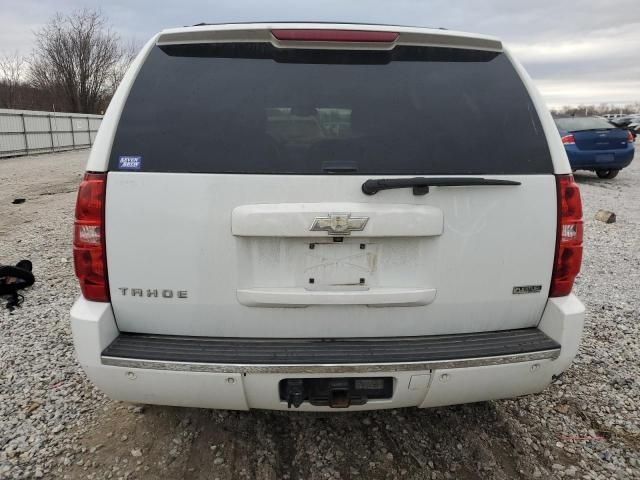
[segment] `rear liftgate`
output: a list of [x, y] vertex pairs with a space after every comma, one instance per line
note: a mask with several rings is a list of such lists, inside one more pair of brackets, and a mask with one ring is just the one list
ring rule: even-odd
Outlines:
[[[104, 222], [111, 304], [121, 332], [205, 338], [298, 338], [333, 339], [418, 337], [528, 328], [538, 324], [545, 307], [556, 239], [556, 185], [547, 143], [527, 91], [498, 41], [457, 36], [437, 31], [389, 27], [325, 25], [264, 24], [208, 27], [162, 34], [148, 56], [127, 96], [111, 151]], [[441, 119], [462, 116], [494, 127], [465, 133], [442, 125]], [[121, 158], [140, 157], [139, 170], [122, 169]], [[328, 365], [313, 357], [303, 364]], [[284, 372], [288, 379], [308, 372]], [[313, 373], [328, 377], [331, 372], [325, 369]], [[373, 363], [369, 355], [361, 363]]]

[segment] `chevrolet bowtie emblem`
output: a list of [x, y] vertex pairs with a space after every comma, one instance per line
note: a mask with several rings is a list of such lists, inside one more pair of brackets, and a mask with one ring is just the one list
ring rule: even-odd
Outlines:
[[332, 213], [325, 217], [316, 217], [310, 229], [312, 231], [326, 231], [329, 235], [342, 236], [348, 236], [354, 231], [363, 231], [370, 217], [353, 217], [348, 213]]

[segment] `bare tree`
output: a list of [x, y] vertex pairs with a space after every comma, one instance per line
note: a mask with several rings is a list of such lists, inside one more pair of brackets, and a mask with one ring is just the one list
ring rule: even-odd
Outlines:
[[123, 48], [121, 58], [110, 72], [107, 82], [106, 91], [109, 98], [113, 96], [116, 90], [123, 78], [130, 65], [136, 56], [141, 47], [138, 44], [132, 41]]
[[114, 75], [122, 69], [124, 64], [130, 62], [130, 54], [127, 48], [122, 46], [120, 37], [112, 31], [106, 20], [99, 11], [83, 9], [64, 16], [58, 13], [40, 31], [36, 32], [36, 46], [30, 63], [29, 76], [31, 84], [37, 88], [60, 94], [68, 104], [64, 106], [74, 112], [89, 113], [96, 113], [105, 100], [112, 92]]
[[13, 54], [5, 54], [0, 57], [0, 83], [2, 86], [2, 95], [0, 99], [0, 105], [9, 108], [15, 108], [17, 101], [17, 95], [18, 89], [23, 79], [25, 59], [17, 52]]

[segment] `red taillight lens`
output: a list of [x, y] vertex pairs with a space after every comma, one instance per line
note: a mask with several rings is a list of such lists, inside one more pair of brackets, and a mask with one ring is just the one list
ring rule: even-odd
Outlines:
[[104, 225], [104, 210], [106, 186], [106, 173], [87, 173], [80, 185], [77, 199], [75, 217], [73, 247], [75, 272], [80, 284], [83, 295], [87, 300], [102, 302], [109, 302], [109, 292], [106, 263]]
[[572, 175], [558, 175], [557, 180], [558, 210], [558, 221], [555, 258], [550, 290], [550, 297], [562, 297], [570, 294], [576, 277], [580, 271], [583, 248], [583, 230], [582, 207], [579, 188], [575, 182]]
[[575, 144], [575, 138], [573, 134], [570, 134], [562, 137], [562, 143], [566, 145], [570, 145]]
[[276, 29], [271, 32], [276, 39], [283, 41], [300, 41], [323, 42], [351, 42], [374, 43], [391, 43], [397, 40], [399, 34], [395, 32], [365, 31], [353, 30], [296, 29]]
[[634, 143], [635, 140], [633, 135], [631, 131], [628, 131], [628, 135], [627, 138], [629, 143]]

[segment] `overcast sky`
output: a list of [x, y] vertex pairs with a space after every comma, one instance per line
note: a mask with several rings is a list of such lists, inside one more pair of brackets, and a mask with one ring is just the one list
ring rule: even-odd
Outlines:
[[640, 3], [636, 0], [532, 0], [527, 2], [508, 0], [386, 0], [209, 0], [178, 1], [168, 0], [0, 0], [0, 53], [20, 52], [28, 55], [33, 45], [33, 31], [41, 27], [56, 11], [67, 13], [82, 7], [100, 8], [124, 40], [132, 39], [141, 44], [154, 33], [164, 28], [207, 22], [239, 21], [244, 20], [315, 19], [423, 25], [494, 35], [501, 38], [524, 64], [551, 107], [567, 104], [594, 103], [623, 103], [640, 101]]

